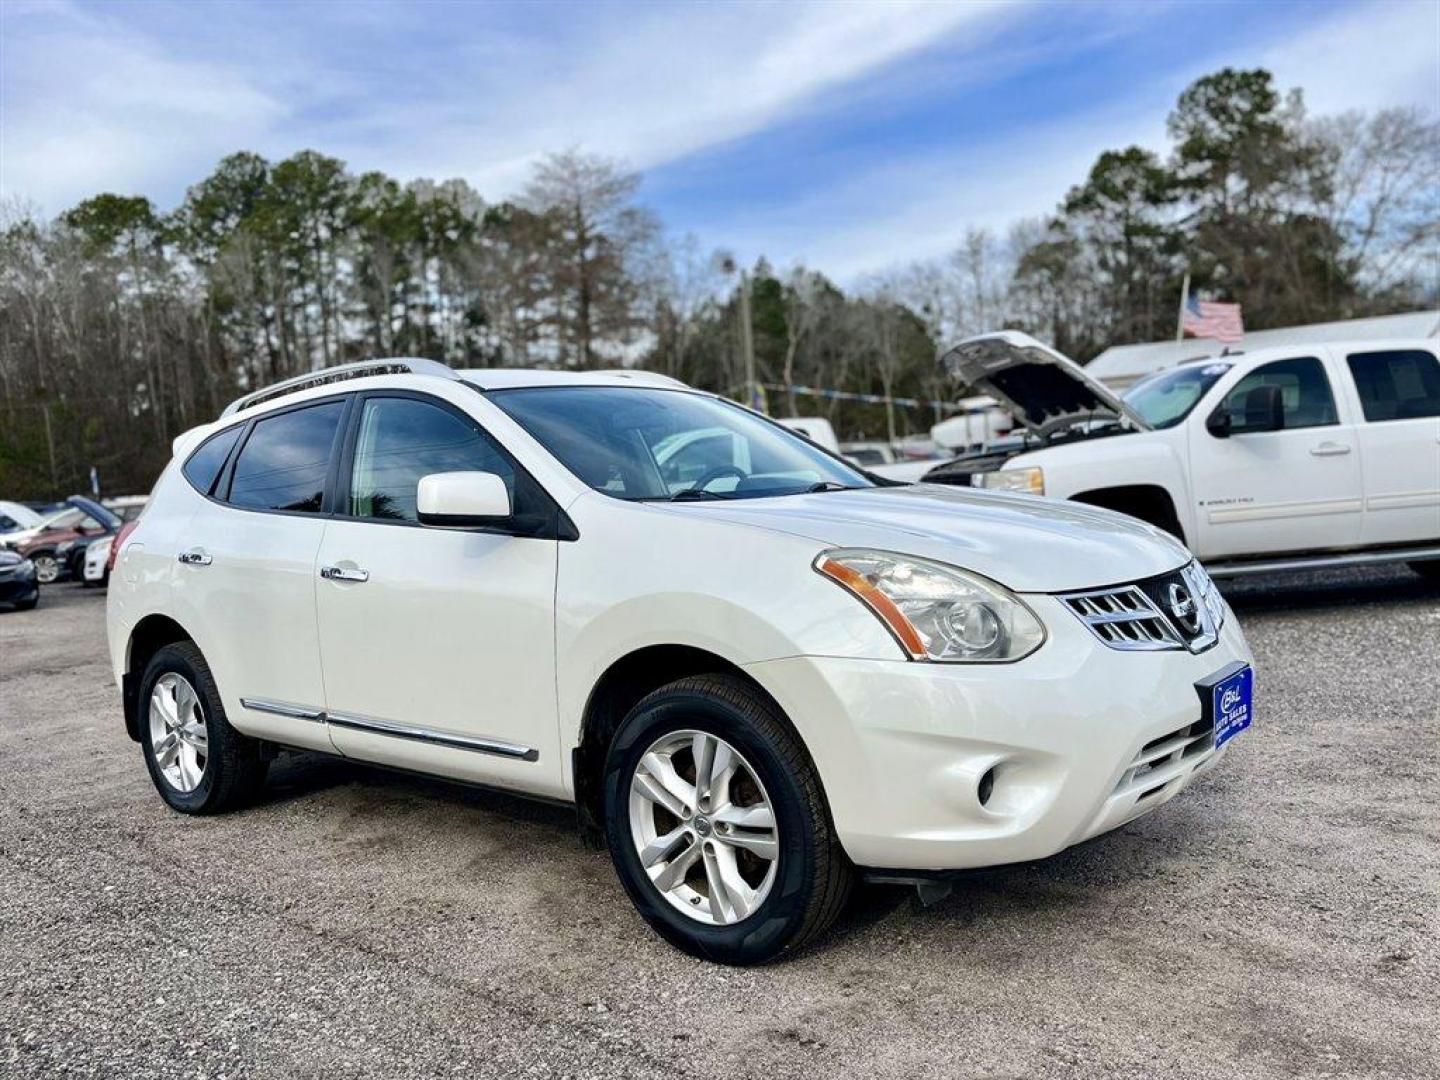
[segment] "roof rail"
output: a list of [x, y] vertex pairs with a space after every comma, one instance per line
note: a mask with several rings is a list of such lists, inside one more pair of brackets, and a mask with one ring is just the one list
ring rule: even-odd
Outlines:
[[222, 413], [223, 417], [279, 397], [305, 389], [353, 379], [386, 374], [408, 374], [427, 375], [455, 380], [460, 377], [453, 369], [437, 361], [421, 358], [376, 358], [329, 367], [284, 380], [244, 395], [231, 402]]

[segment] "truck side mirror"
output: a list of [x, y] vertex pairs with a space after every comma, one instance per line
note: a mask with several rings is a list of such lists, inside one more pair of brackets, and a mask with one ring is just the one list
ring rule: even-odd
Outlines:
[[1209, 433], [1216, 438], [1228, 438], [1231, 433], [1232, 425], [1230, 413], [1226, 405], [1222, 402], [1207, 418], [1205, 425]]

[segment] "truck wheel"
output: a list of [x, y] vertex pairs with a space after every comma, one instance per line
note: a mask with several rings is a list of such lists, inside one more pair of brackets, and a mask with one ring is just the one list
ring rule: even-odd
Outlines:
[[268, 767], [257, 741], [237, 732], [228, 724], [211, 671], [199, 649], [189, 641], [164, 646], [148, 663], [140, 687], [140, 729], [142, 750], [148, 771], [160, 795], [171, 808], [186, 814], [214, 814], [248, 803], [259, 790]]
[[608, 753], [603, 782], [606, 837], [618, 875], [640, 913], [665, 940], [694, 956], [732, 964], [759, 964], [815, 938], [833, 922], [848, 895], [854, 872], [834, 834], [817, 775], [799, 741], [768, 700], [741, 679], [711, 674], [683, 679], [655, 691], [634, 707], [617, 732]]

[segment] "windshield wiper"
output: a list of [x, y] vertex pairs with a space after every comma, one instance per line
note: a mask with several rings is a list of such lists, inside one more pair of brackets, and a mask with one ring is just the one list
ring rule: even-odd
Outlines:
[[661, 501], [679, 502], [684, 501], [715, 500], [722, 500], [730, 497], [723, 494], [703, 489], [687, 488], [674, 493]]
[[815, 493], [835, 491], [854, 490], [858, 490], [858, 487], [844, 484], [836, 481], [822, 481], [811, 485], [803, 490], [803, 493]]

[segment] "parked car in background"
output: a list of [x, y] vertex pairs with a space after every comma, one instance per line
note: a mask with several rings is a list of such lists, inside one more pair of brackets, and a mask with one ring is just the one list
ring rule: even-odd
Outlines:
[[1008, 332], [965, 340], [942, 359], [952, 375], [1004, 402], [1026, 431], [1021, 443], [962, 456], [925, 474], [925, 481], [1064, 498], [1127, 513], [1183, 539], [1216, 577], [1306, 568], [1404, 561], [1425, 576], [1440, 578], [1440, 357], [1435, 340], [1316, 343], [1229, 354], [1190, 362], [1145, 379], [1119, 398], [1067, 358], [1025, 334]]
[[0, 501], [0, 535], [13, 533], [35, 527], [43, 521], [43, 516], [25, 505], [16, 502]]
[[144, 509], [150, 497], [143, 495], [127, 496], [108, 497], [101, 500], [103, 505], [124, 522], [128, 522], [137, 518]]
[[32, 561], [9, 550], [0, 550], [0, 606], [8, 606], [20, 610], [32, 609], [38, 604], [40, 596], [40, 585], [37, 578], [35, 565]]
[[833, 427], [828, 419], [821, 417], [776, 417], [775, 422], [801, 435], [815, 444], [834, 454], [840, 454], [840, 445]]
[[101, 586], [108, 585], [110, 575], [113, 570], [119, 551], [125, 540], [135, 528], [138, 523], [138, 516], [124, 522], [116, 534], [99, 537], [85, 549], [82, 583], [87, 586]]
[[92, 499], [76, 495], [66, 500], [66, 507], [32, 528], [0, 536], [0, 544], [32, 560], [41, 584], [48, 584], [58, 580], [73, 570], [78, 572], [82, 564], [74, 561], [78, 544], [81, 550], [95, 537], [115, 532], [122, 522], [116, 515]]
[[[834, 920], [857, 876], [931, 883], [935, 874], [1045, 857], [1155, 810], [1220, 761], [1251, 719], [1251, 655], [1234, 615], [1185, 547], [1167, 533], [1118, 513], [1056, 501], [924, 485], [887, 485], [762, 416], [662, 376], [638, 372], [458, 371], [431, 362], [395, 359], [320, 371], [240, 398], [217, 422], [181, 436], [149, 508], [121, 547], [108, 598], [108, 641], [127, 726], [161, 799], [184, 814], [236, 808], [255, 794], [278, 747], [301, 748], [574, 802], [584, 830], [607, 843], [619, 879], [644, 919], [670, 942], [703, 958], [758, 963], [817, 936]], [[657, 449], [711, 439], [717, 428], [745, 447], [694, 478], [657, 467]], [[564, 882], [582, 908], [587, 883]]]
[[839, 451], [846, 459], [864, 468], [893, 463], [896, 459], [895, 449], [889, 442], [873, 441], [857, 441], [840, 444]]

